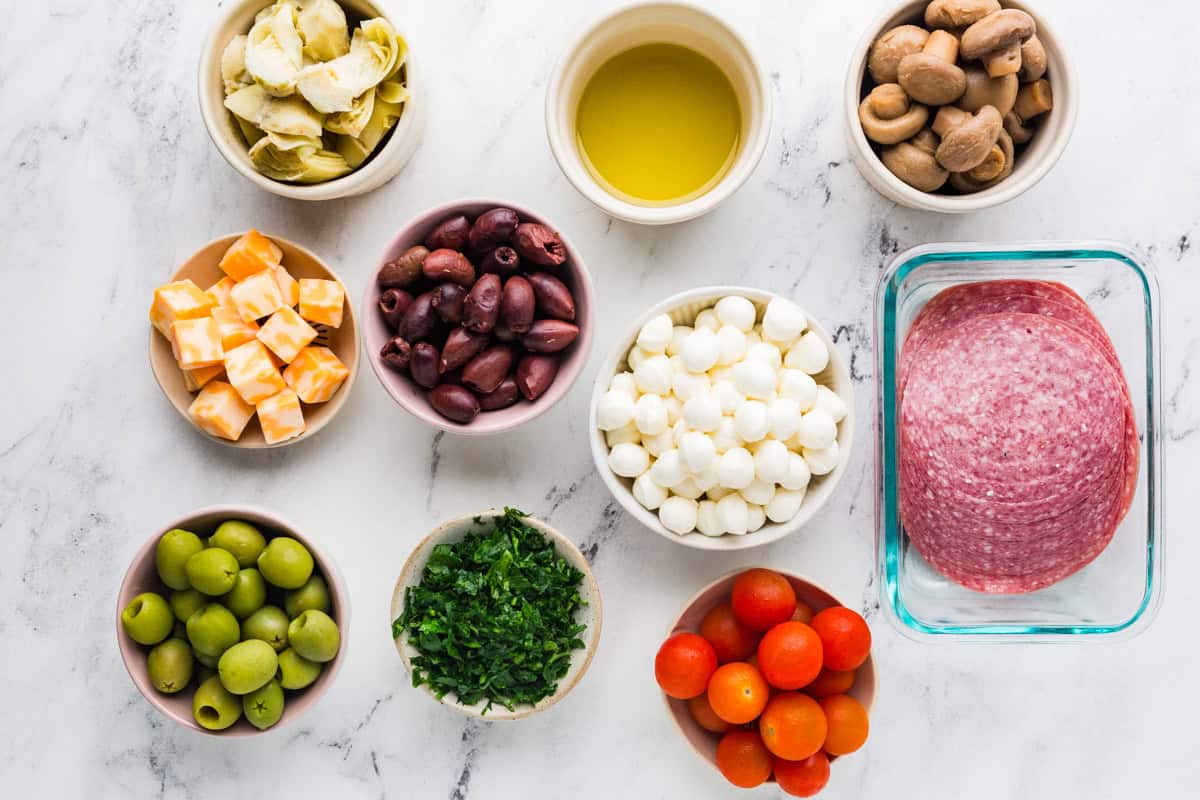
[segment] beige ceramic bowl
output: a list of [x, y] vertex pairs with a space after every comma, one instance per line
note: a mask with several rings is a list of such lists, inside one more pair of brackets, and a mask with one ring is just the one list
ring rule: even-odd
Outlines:
[[[311, 437], [328, 424], [345, 403], [356, 378], [359, 359], [359, 341], [353, 305], [348, 299], [344, 305], [342, 326], [324, 331], [314, 344], [326, 344], [348, 368], [350, 373], [344, 383], [328, 402], [314, 405], [302, 404], [307, 429], [300, 436], [273, 444], [266, 444], [256, 415], [249, 423], [238, 440], [233, 441], [210, 435], [194, 425], [187, 412], [195, 396], [184, 384], [183, 374], [175, 360], [170, 342], [151, 325], [150, 330], [149, 353], [151, 367], [158, 385], [176, 410], [195, 430], [211, 440], [235, 447], [255, 449], [287, 446]], [[191, 278], [203, 291], [225, 276], [218, 266], [223, 253], [243, 234], [238, 233], [216, 239], [206, 244], [186, 261], [172, 277], [171, 282]], [[339, 277], [312, 252], [281, 237], [265, 234], [283, 250], [283, 264], [296, 279], [309, 278], [342, 281]]]
[[238, 172], [260, 188], [277, 195], [300, 200], [325, 200], [356, 195], [372, 191], [394, 178], [410, 160], [419, 145], [424, 128], [425, 104], [424, 85], [421, 81], [418, 62], [414, 61], [412, 44], [393, 15], [387, 13], [383, 4], [369, 0], [337, 0], [345, 11], [350, 25], [357, 28], [358, 20], [385, 17], [409, 45], [408, 57], [404, 68], [406, 84], [412, 95], [406, 104], [402, 116], [377, 149], [363, 165], [345, 176], [318, 184], [306, 185], [286, 183], [268, 178], [256, 170], [248, 155], [248, 148], [233, 117], [223, 105], [225, 96], [220, 71], [221, 56], [227, 44], [236, 36], [248, 32], [257, 13], [272, 4], [273, 0], [234, 0], [218, 12], [217, 19], [201, 53], [198, 71], [198, 93], [201, 116], [212, 141], [226, 161]]
[[695, 531], [681, 536], [667, 529], [660, 521], [656, 512], [649, 511], [634, 498], [632, 491], [633, 480], [615, 475], [608, 466], [609, 449], [603, 432], [597, 427], [597, 407], [613, 376], [627, 369], [627, 355], [635, 343], [642, 327], [653, 317], [667, 313], [676, 324], [691, 324], [701, 311], [713, 307], [718, 300], [728, 295], [738, 295], [753, 301], [761, 314], [770, 300], [781, 295], [759, 289], [731, 286], [716, 286], [693, 289], [673, 296], [647, 310], [626, 329], [601, 365], [595, 382], [589, 415], [589, 435], [594, 463], [604, 483], [623, 508], [645, 526], [674, 542], [697, 549], [728, 551], [747, 549], [777, 541], [797, 531], [816, 515], [832, 496], [845, 471], [851, 454], [855, 428], [854, 391], [847, 364], [829, 333], [806, 311], [809, 329], [815, 331], [825, 344], [830, 354], [829, 364], [823, 372], [813, 376], [817, 383], [827, 386], [842, 398], [847, 407], [847, 416], [838, 426], [839, 464], [825, 476], [813, 476], [797, 516], [784, 523], [767, 522], [758, 531], [740, 536], [728, 535], [709, 537]]
[[844, 115], [850, 155], [864, 178], [881, 194], [892, 201], [911, 208], [946, 213], [966, 213], [1000, 205], [1017, 197], [1038, 183], [1055, 165], [1065, 149], [1074, 129], [1078, 110], [1078, 78], [1060, 37], [1041, 15], [1020, 0], [1001, 0], [1003, 6], [1024, 10], [1036, 19], [1038, 36], [1046, 50], [1048, 62], [1047, 77], [1053, 86], [1054, 108], [1039, 120], [1034, 138], [1020, 151], [1012, 175], [989, 189], [966, 195], [931, 193], [923, 192], [904, 183], [886, 168], [862, 130], [857, 109], [865, 93], [867, 56], [873, 42], [883, 33], [898, 25], [909, 23], [921, 24], [927, 0], [905, 0], [889, 7], [866, 30], [851, 56], [844, 88]]
[[[724, 575], [708, 585], [692, 598], [667, 632], [667, 636], [680, 632], [697, 632], [704, 617], [713, 607], [729, 599], [737, 575], [753, 567], [746, 567]], [[689, 712], [687, 701], [671, 698], [663, 694], [667, 709], [674, 723], [693, 750], [716, 770], [716, 751], [720, 736], [699, 726]], [[784, 576], [792, 586], [799, 601], [806, 603], [815, 613], [828, 607], [845, 605], [819, 584], [795, 574], [774, 570]], [[873, 704], [876, 687], [875, 665], [872, 655], [858, 668], [854, 684], [848, 694], [858, 700], [869, 713]]]
[[[299, 718], [326, 693], [335, 680], [345, 658], [348, 646], [350, 617], [349, 596], [335, 562], [314, 541], [278, 515], [256, 506], [231, 505], [207, 507], [190, 513], [163, 526], [138, 549], [124, 577], [117, 600], [116, 615], [117, 643], [125, 666], [134, 684], [152, 706], [179, 725], [204, 734], [227, 737], [248, 737], [277, 730]], [[158, 692], [150, 682], [147, 671], [146, 656], [150, 648], [137, 644], [125, 634], [121, 621], [121, 613], [134, 597], [144, 592], [155, 592], [167, 597], [170, 590], [163, 585], [157, 573], [155, 554], [157, 543], [163, 534], [175, 528], [189, 530], [206, 540], [222, 522], [232, 519], [242, 520], [255, 525], [269, 538], [282, 535], [296, 538], [313, 554], [315, 569], [326, 579], [333, 607], [331, 616], [340, 628], [341, 644], [337, 656], [325, 666], [317, 680], [304, 690], [287, 692], [283, 716], [277, 724], [262, 732], [243, 718], [229, 728], [218, 732], [206, 729], [196, 724], [192, 711], [192, 700], [195, 684], [176, 694], [168, 695]]]
[[[568, 672], [559, 682], [555, 692], [537, 703], [516, 705], [513, 711], [497, 704], [485, 713], [486, 700], [470, 706], [460, 703], [453, 694], [445, 695], [439, 702], [465, 715], [487, 720], [518, 720], [542, 712], [562, 699], [581, 681], [593, 658], [600, 639], [602, 623], [602, 607], [599, 587], [587, 561], [574, 543], [546, 523], [528, 516], [526, 522], [554, 542], [557, 552], [585, 575], [579, 591], [586, 605], [577, 612], [577, 621], [587, 627], [581, 636], [587, 647], [573, 651]], [[445, 522], [420, 542], [404, 564], [394, 589], [390, 609], [390, 618], [394, 620], [403, 613], [406, 589], [421, 582], [425, 566], [436, 544], [460, 542], [469, 532], [479, 529], [480, 524], [503, 516], [503, 509], [490, 509]], [[412, 674], [412, 659], [420, 653], [409, 641], [406, 631], [394, 643], [407, 671]], [[438, 699], [427, 685], [420, 687], [433, 699]]]

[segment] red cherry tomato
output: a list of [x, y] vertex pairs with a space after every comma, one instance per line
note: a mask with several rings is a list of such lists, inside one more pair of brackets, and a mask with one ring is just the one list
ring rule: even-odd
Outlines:
[[760, 568], [745, 571], [736, 577], [732, 590], [731, 603], [734, 614], [741, 623], [752, 630], [764, 631], [791, 618], [797, 606], [797, 601], [794, 590], [788, 580], [777, 572]]
[[692, 633], [676, 633], [667, 639], [660, 648], [655, 659], [655, 677], [662, 690], [671, 697], [686, 700], [706, 692], [709, 679], [718, 666], [716, 654], [711, 644], [699, 635]]
[[865, 621], [857, 612], [843, 606], [834, 606], [821, 611], [813, 617], [811, 625], [820, 638], [824, 649], [824, 665], [831, 670], [843, 671], [857, 669], [869, 656], [871, 645], [871, 633]]

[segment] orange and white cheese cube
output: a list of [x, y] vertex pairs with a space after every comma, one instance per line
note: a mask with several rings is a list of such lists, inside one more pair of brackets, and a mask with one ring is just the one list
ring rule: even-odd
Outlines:
[[255, 404], [273, 395], [286, 388], [286, 384], [277, 367], [272, 361], [268, 350], [260, 341], [254, 340], [241, 345], [226, 353], [224, 361], [225, 368], [229, 381], [247, 403]]
[[292, 389], [288, 388], [258, 403], [256, 407], [261, 428], [266, 442], [272, 444], [298, 436], [305, 431], [306, 426], [298, 395]]
[[231, 291], [231, 300], [244, 321], [251, 322], [270, 315], [286, 304], [278, 283], [271, 271], [264, 271], [251, 276], [239, 282]]
[[328, 401], [340, 387], [349, 375], [349, 370], [328, 347], [310, 346], [303, 349], [300, 353], [284, 371], [283, 375], [286, 382], [305, 403], [320, 403]]
[[235, 281], [242, 281], [250, 276], [281, 263], [283, 252], [274, 242], [252, 229], [237, 240], [224, 254], [218, 266]]
[[219, 307], [224, 306], [232, 306], [231, 290], [237, 284], [232, 278], [225, 276], [206, 290], [209, 296], [213, 299], [215, 306]]
[[286, 305], [294, 308], [299, 302], [299, 282], [281, 265], [277, 265], [272, 268], [272, 272], [278, 283]]
[[233, 306], [220, 306], [213, 309], [212, 316], [216, 322], [221, 335], [223, 348], [227, 351], [231, 350], [248, 341], [254, 340], [260, 327], [253, 321], [247, 322], [241, 318], [240, 314]]
[[215, 380], [207, 384], [195, 398], [188, 410], [188, 415], [197, 426], [211, 435], [234, 441], [238, 439], [255, 412], [255, 408], [252, 404], [246, 403], [233, 386], [223, 381]]
[[185, 384], [188, 391], [193, 392], [197, 391], [211, 381], [222, 375], [224, 371], [223, 363], [205, 367], [203, 367], [192, 370], [182, 370]]
[[300, 317], [298, 313], [289, 307], [284, 307], [275, 312], [257, 333], [257, 338], [284, 362], [289, 363], [295, 359], [297, 355], [317, 337], [317, 331]]
[[171, 339], [171, 325], [178, 320], [194, 319], [208, 316], [214, 304], [213, 299], [190, 279], [185, 279], [160, 286], [155, 291], [149, 318], [153, 325], [167, 338]]
[[343, 315], [344, 295], [343, 287], [338, 281], [319, 279], [299, 279], [299, 314], [305, 319], [311, 322], [323, 324], [336, 328], [340, 327]]
[[171, 325], [171, 339], [174, 356], [182, 369], [193, 369], [220, 364], [224, 357], [224, 350], [219, 330], [216, 321], [210, 316], [204, 318], [179, 320]]

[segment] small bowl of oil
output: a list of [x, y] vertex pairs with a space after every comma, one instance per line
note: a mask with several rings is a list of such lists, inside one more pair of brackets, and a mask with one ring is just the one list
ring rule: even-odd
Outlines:
[[561, 169], [576, 189], [609, 215], [634, 223], [658, 225], [685, 221], [706, 214], [735, 192], [753, 172], [765, 150], [771, 128], [772, 100], [767, 75], [742, 37], [725, 22], [704, 10], [683, 2], [650, 2], [627, 6], [587, 26], [568, 46], [550, 78], [546, 100], [546, 124], [550, 147]]

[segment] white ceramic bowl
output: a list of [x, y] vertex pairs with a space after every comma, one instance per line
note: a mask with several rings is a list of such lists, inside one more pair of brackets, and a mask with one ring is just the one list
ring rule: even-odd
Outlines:
[[889, 7], [867, 28], [850, 58], [844, 89], [844, 115], [850, 155], [862, 175], [880, 194], [897, 203], [911, 208], [946, 213], [966, 213], [1000, 205], [1017, 197], [1038, 183], [1053, 167], [1065, 149], [1074, 129], [1078, 111], [1078, 81], [1076, 72], [1057, 34], [1041, 15], [1019, 0], [1001, 0], [1003, 7], [1025, 10], [1036, 19], [1038, 37], [1044, 45], [1048, 61], [1047, 77], [1053, 86], [1054, 108], [1039, 120], [1034, 138], [1018, 154], [1013, 174], [989, 189], [966, 195], [944, 194], [923, 192], [903, 182], [885, 167], [863, 132], [858, 115], [858, 108], [865, 93], [866, 63], [871, 44], [883, 33], [898, 25], [909, 23], [919, 24], [928, 0], [905, 0]]
[[[550, 147], [561, 169], [575, 188], [607, 214], [629, 222], [654, 225], [677, 223], [706, 214], [735, 192], [744, 183], [760, 161], [769, 139], [772, 115], [772, 97], [766, 73], [741, 36], [710, 12], [685, 2], [649, 2], [625, 6], [596, 21], [577, 34], [564, 51], [547, 85], [545, 120]], [[591, 176], [577, 148], [575, 122], [580, 97], [590, 77], [610, 58], [641, 44], [664, 42], [686, 46], [708, 57], [727, 74], [737, 95], [743, 113], [740, 152], [724, 177], [707, 193], [680, 204], [655, 206], [634, 204], [609, 193]]]
[[406, 84], [412, 95], [405, 105], [403, 114], [378, 148], [364, 164], [345, 176], [318, 184], [304, 185], [285, 183], [268, 178], [256, 170], [248, 155], [248, 148], [233, 117], [223, 105], [225, 96], [220, 71], [222, 51], [234, 36], [248, 32], [257, 13], [272, 4], [272, 0], [235, 0], [221, 11], [201, 53], [198, 74], [198, 93], [201, 115], [210, 137], [220, 153], [233, 168], [257, 186], [276, 195], [301, 200], [325, 200], [362, 194], [378, 188], [396, 176], [413, 156], [422, 136], [425, 112], [425, 86], [420, 82], [419, 63], [414, 59], [412, 43], [394, 17], [386, 12], [382, 4], [368, 0], [338, 0], [352, 25], [357, 28], [357, 20], [384, 16], [410, 46], [405, 66]]
[[712, 307], [721, 297], [739, 295], [751, 300], [758, 308], [760, 315], [770, 301], [780, 295], [763, 290], [732, 286], [715, 286], [693, 289], [673, 296], [649, 309], [629, 326], [601, 364], [594, 387], [589, 414], [589, 438], [594, 463], [601, 477], [614, 497], [627, 512], [648, 528], [672, 541], [695, 549], [729, 551], [747, 549], [771, 543], [797, 531], [819, 512], [833, 494], [844, 473], [852, 451], [855, 423], [853, 387], [847, 363], [828, 332], [806, 311], [808, 329], [816, 332], [829, 350], [831, 360], [825, 370], [813, 376], [817, 383], [827, 386], [843, 399], [847, 407], [847, 416], [838, 426], [839, 464], [825, 476], [813, 476], [797, 516], [784, 523], [767, 522], [759, 531], [742, 535], [706, 536], [696, 531], [681, 536], [666, 528], [655, 513], [642, 506], [632, 494], [632, 480], [617, 476], [608, 466], [609, 449], [603, 432], [597, 427], [597, 407], [613, 376], [627, 368], [626, 358], [644, 324], [655, 315], [668, 314], [676, 324], [690, 324], [701, 311]]
[[[576, 620], [587, 627], [581, 636], [587, 647], [572, 651], [569, 669], [559, 682], [554, 693], [535, 704], [518, 704], [511, 710], [497, 704], [484, 714], [485, 700], [470, 706], [460, 703], [452, 692], [439, 699], [428, 686], [423, 684], [420, 688], [446, 706], [466, 715], [486, 720], [516, 720], [531, 716], [545, 710], [566, 696], [581, 680], [589, 667], [598, 646], [602, 624], [602, 607], [599, 587], [586, 559], [573, 542], [544, 522], [532, 517], [526, 517], [525, 522], [536, 529], [555, 544], [557, 552], [584, 575], [579, 591], [586, 604], [577, 613]], [[504, 514], [503, 509], [489, 509], [445, 522], [419, 543], [404, 564], [394, 589], [390, 609], [390, 619], [397, 619], [403, 612], [406, 589], [421, 582], [425, 566], [436, 544], [460, 542], [471, 531], [477, 529], [479, 521], [486, 523]], [[420, 653], [410, 642], [406, 631], [394, 643], [407, 671], [412, 674], [412, 659]]]

